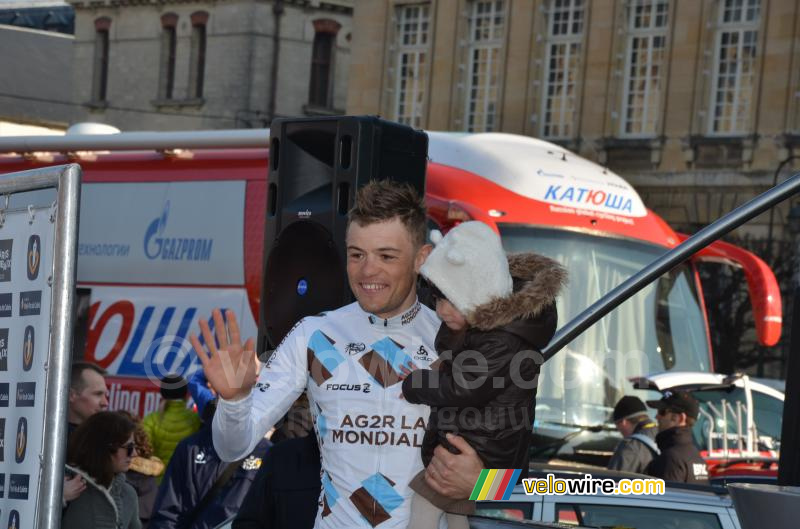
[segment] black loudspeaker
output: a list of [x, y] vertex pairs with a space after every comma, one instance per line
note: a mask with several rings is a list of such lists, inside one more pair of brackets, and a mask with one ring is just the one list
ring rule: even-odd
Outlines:
[[301, 318], [337, 308], [353, 301], [346, 275], [345, 237], [348, 211], [352, 207], [357, 189], [372, 179], [387, 179], [409, 183], [424, 195], [428, 139], [425, 132], [370, 116], [341, 116], [328, 118], [278, 119], [271, 123], [270, 160], [265, 228], [265, 248], [258, 337], [258, 351], [272, 350]]

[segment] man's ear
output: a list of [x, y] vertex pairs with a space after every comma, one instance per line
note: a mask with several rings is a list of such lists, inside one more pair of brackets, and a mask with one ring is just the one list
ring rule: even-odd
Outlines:
[[417, 252], [415, 259], [414, 266], [415, 273], [419, 274], [421, 267], [430, 254], [433, 249], [433, 245], [429, 244], [424, 244]]

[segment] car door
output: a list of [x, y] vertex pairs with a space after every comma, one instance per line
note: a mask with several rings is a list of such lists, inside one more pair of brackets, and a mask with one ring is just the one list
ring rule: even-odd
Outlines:
[[601, 527], [621, 527], [633, 529], [738, 529], [738, 523], [734, 523], [725, 507], [720, 505], [707, 505], [629, 496], [547, 496], [543, 499], [542, 510], [542, 521]]

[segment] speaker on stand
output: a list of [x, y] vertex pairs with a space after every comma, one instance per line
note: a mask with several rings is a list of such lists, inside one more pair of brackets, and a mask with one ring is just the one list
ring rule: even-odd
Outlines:
[[271, 123], [270, 154], [262, 287], [257, 347], [260, 353], [275, 348], [300, 318], [340, 307], [354, 300], [346, 278], [345, 238], [348, 212], [352, 206], [358, 189], [371, 180], [386, 179], [408, 183], [424, 196], [428, 138], [424, 132], [371, 116], [338, 116], [322, 118], [278, 119]]

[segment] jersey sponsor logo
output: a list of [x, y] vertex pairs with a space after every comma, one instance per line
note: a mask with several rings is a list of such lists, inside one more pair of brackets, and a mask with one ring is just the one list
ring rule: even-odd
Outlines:
[[326, 384], [325, 387], [326, 390], [335, 391], [352, 391], [357, 392], [370, 393], [371, 389], [371, 383], [364, 383], [362, 384]]
[[421, 309], [421, 304], [418, 300], [411, 309], [401, 316], [401, 325], [407, 325], [411, 323], [417, 316]]
[[270, 387], [270, 384], [266, 382], [256, 382], [255, 387], [259, 392], [263, 393], [267, 391]]
[[208, 460], [207, 459], [205, 452], [201, 451], [201, 452], [197, 453], [194, 458], [194, 463], [197, 464], [206, 464]]
[[347, 414], [342, 419], [338, 428], [330, 430], [332, 442], [336, 443], [356, 445], [385, 446], [383, 445], [421, 448], [425, 429], [425, 421], [422, 417], [410, 418], [403, 415], [399, 416], [389, 415], [353, 415]]
[[421, 344], [420, 346], [415, 355], [414, 354], [414, 359], [416, 360], [430, 362], [432, 361], [432, 359], [426, 348]]
[[350, 342], [345, 347], [345, 352], [351, 355], [362, 353], [366, 350], [366, 344], [359, 342]]

